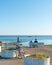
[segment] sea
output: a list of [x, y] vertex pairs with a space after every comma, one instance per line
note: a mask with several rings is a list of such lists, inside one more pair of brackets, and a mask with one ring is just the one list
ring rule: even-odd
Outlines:
[[46, 45], [52, 45], [52, 35], [0, 35], [0, 41], [5, 42], [13, 42], [17, 41], [18, 36], [19, 38], [19, 40], [24, 42], [21, 42], [22, 46], [29, 46], [29, 42], [32, 40], [38, 39], [37, 40], [39, 41], [37, 42], [42, 42]]

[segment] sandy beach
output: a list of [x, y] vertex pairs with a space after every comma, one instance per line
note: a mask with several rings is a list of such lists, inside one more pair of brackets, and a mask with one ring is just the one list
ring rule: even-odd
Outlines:
[[[41, 47], [37, 48], [23, 48], [23, 49], [26, 55], [27, 54], [33, 54], [39, 52], [44, 52], [48, 55], [50, 56], [51, 60], [50, 65], [52, 65], [52, 49], [50, 48], [44, 47]], [[23, 58], [21, 59], [6, 59], [8, 60], [4, 59], [0, 59], [0, 65], [23, 65], [23, 60], [24, 62]]]

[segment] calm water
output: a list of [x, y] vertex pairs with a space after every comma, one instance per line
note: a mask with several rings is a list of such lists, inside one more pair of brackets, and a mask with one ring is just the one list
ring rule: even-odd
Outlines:
[[[35, 40], [35, 38], [37, 38], [39, 42], [43, 42], [47, 45], [48, 44], [52, 44], [52, 36], [40, 36], [36, 35], [38, 36], [19, 36], [20, 42], [21, 41], [29, 41], [27, 42], [23, 42], [23, 44], [22, 42], [23, 46], [28, 46], [28, 44], [30, 40]], [[18, 36], [0, 36], [0, 41], [17, 41], [17, 38]]]

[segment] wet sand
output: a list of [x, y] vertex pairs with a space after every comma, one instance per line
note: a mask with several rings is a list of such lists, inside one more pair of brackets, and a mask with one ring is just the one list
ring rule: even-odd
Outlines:
[[[34, 54], [38, 52], [45, 52], [49, 57], [50, 55], [51, 60], [50, 65], [52, 65], [52, 49], [45, 47], [40, 47], [38, 48], [23, 48], [23, 49], [26, 55], [27, 54]], [[5, 60], [7, 59], [3, 59], [1, 60], [0, 58], [0, 65], [23, 65], [23, 60], [24, 62], [23, 58], [21, 59], [9, 59]]]

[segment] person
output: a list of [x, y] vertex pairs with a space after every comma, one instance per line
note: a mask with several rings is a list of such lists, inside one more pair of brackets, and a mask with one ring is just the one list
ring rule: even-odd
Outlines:
[[20, 51], [21, 50], [19, 45], [16, 45], [16, 49], [18, 52], [20, 57], [21, 54]]
[[19, 37], [18, 36], [17, 41], [19, 44], [20, 42]]
[[37, 39], [35, 39], [34, 43], [38, 43]]

